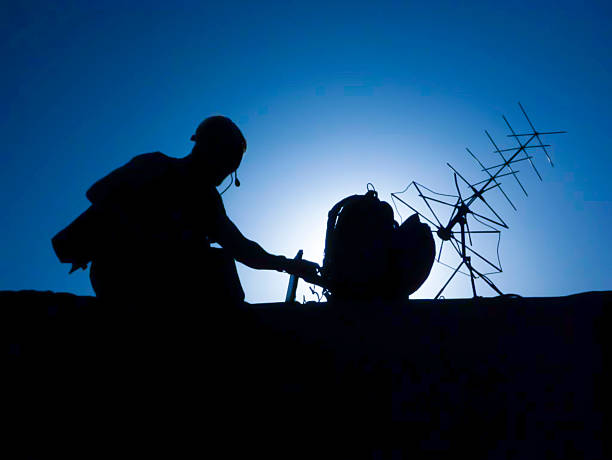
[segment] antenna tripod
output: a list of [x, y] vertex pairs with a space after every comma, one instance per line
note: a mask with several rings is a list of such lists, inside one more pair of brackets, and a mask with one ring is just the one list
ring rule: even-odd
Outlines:
[[451, 230], [454, 225], [459, 224], [460, 228], [460, 251], [461, 261], [447, 281], [433, 299], [439, 299], [441, 294], [463, 265], [465, 265], [469, 273], [473, 295], [473, 297], [477, 297], [475, 282], [475, 278], [481, 278], [495, 291], [500, 295], [504, 295], [488, 277], [484, 275], [474, 268], [471, 262], [471, 256], [467, 255], [466, 232], [471, 241], [469, 227], [467, 220], [467, 214], [471, 212], [469, 208], [459, 196], [459, 204], [455, 206], [457, 213], [452, 219], [447, 227], [440, 227], [436, 232], [442, 241], [450, 241], [453, 233]]

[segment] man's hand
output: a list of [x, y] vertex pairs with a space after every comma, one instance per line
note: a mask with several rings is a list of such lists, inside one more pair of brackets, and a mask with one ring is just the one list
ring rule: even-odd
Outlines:
[[316, 263], [307, 260], [299, 259], [285, 259], [283, 270], [290, 274], [298, 276], [308, 282], [315, 284], [319, 284], [320, 276], [320, 266]]

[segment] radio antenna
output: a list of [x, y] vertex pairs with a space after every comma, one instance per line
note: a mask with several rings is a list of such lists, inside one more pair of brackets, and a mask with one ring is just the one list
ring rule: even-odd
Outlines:
[[[513, 138], [518, 145], [514, 147], [501, 149], [486, 129], [485, 133], [494, 148], [493, 152], [499, 155], [501, 162], [492, 166], [485, 166], [469, 148], [465, 148], [487, 177], [479, 182], [471, 183], [448, 162], [447, 166], [452, 170], [456, 194], [441, 194], [413, 181], [402, 192], [391, 193], [392, 201], [399, 215], [398, 203], [407, 207], [433, 226], [433, 231], [441, 241], [437, 258], [437, 262], [454, 270], [434, 299], [439, 298], [458, 272], [468, 276], [470, 280], [473, 296], [477, 297], [476, 280], [480, 279], [498, 294], [502, 295], [501, 291], [487, 276], [503, 272], [499, 255], [499, 244], [502, 230], [510, 228], [484, 195], [497, 188], [509, 204], [516, 212], [516, 207], [502, 187], [501, 179], [512, 176], [527, 197], [527, 191], [517, 176], [519, 171], [513, 168], [519, 163], [528, 161], [541, 181], [542, 177], [533, 162], [534, 156], [532, 152], [543, 152], [551, 166], [555, 166], [548, 150], [552, 145], [543, 143], [542, 136], [565, 133], [567, 131], [537, 131], [520, 102], [519, 107], [531, 129], [527, 132], [517, 134], [504, 115], [502, 117], [511, 133], [506, 136]], [[484, 234], [489, 234], [497, 236], [497, 260], [493, 261], [483, 256], [480, 251], [476, 251], [472, 238]], [[407, 192], [412, 187], [427, 208], [428, 212], [419, 211], [400, 196]], [[455, 266], [442, 262], [443, 251], [446, 242], [446, 249], [459, 257], [459, 264]], [[450, 211], [446, 220], [442, 219], [439, 212], [434, 212], [434, 206], [441, 206]], [[485, 210], [477, 213], [474, 209], [477, 204]], [[474, 230], [470, 230], [470, 221], [479, 228]], [[463, 187], [467, 194], [460, 192]], [[474, 267], [475, 260], [479, 268]]]

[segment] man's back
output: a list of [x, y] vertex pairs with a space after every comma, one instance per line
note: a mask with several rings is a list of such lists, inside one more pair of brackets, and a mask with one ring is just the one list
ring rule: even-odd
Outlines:
[[[212, 268], [223, 271], [221, 266], [209, 263], [215, 256], [209, 245], [217, 237], [215, 224], [225, 212], [222, 201], [216, 189], [211, 186], [201, 185], [181, 160], [157, 152], [140, 155], [95, 183], [86, 194], [99, 214], [105, 237], [93, 261], [91, 276], [93, 285], [98, 295], [112, 292], [113, 297], [130, 293], [148, 296], [205, 286], [207, 279], [215, 278]], [[146, 288], [155, 289], [156, 293], [148, 292]]]
[[94, 184], [87, 192], [88, 199], [117, 227], [109, 236], [114, 244], [134, 246], [155, 245], [158, 251], [164, 248], [178, 250], [183, 246], [206, 244], [217, 236], [215, 224], [219, 217], [225, 215], [222, 201], [214, 186], [201, 185], [182, 160], [170, 157], [158, 152], [138, 156], [122, 167], [115, 170]]

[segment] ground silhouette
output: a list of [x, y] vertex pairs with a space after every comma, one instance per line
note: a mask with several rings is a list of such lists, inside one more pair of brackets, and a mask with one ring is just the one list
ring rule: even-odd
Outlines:
[[391, 458], [455, 458], [462, 453], [474, 458], [602, 458], [604, 446], [605, 389], [611, 384], [604, 369], [604, 345], [612, 292], [596, 292], [556, 298], [501, 298], [391, 302], [244, 305], [222, 319], [211, 310], [186, 326], [181, 313], [187, 306], [173, 304], [158, 313], [109, 307], [90, 297], [29, 291], [0, 293], [3, 335], [8, 353], [4, 395], [12, 432], [25, 438], [18, 444], [26, 458], [47, 458], [54, 454], [84, 458], [98, 455], [216, 455], [221, 448], [227, 457], [258, 454], [278, 457]]

